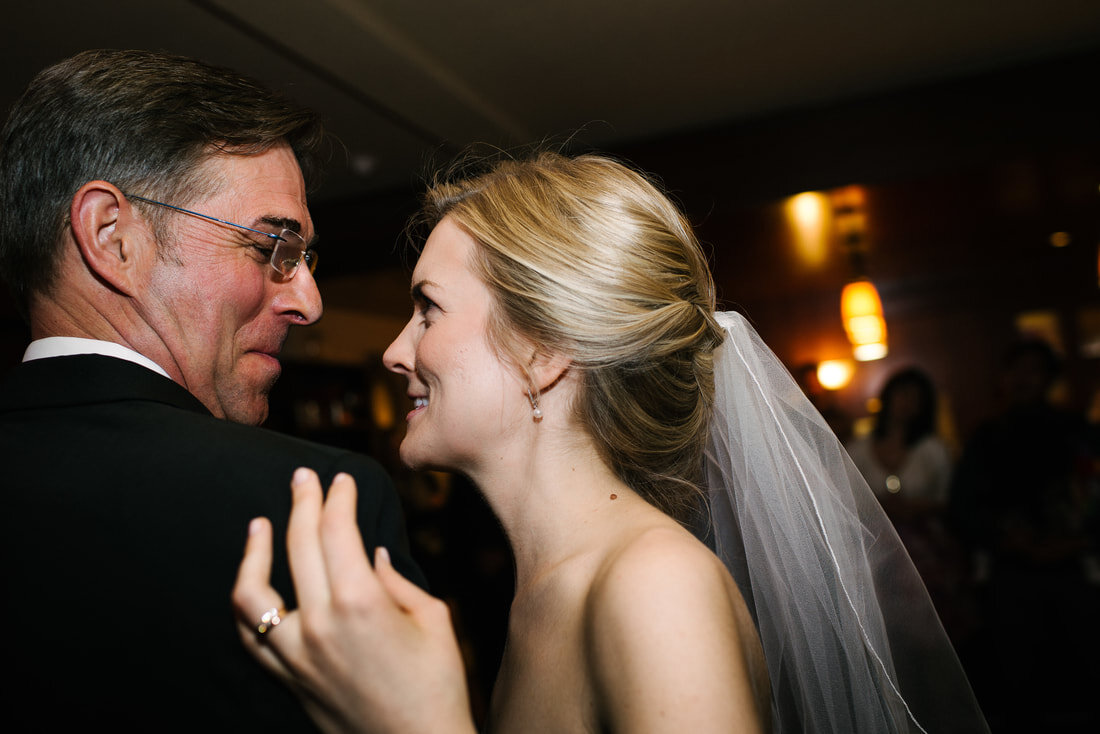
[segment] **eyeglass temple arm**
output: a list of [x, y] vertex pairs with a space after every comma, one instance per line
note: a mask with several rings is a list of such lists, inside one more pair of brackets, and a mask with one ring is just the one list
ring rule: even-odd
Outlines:
[[134, 199], [155, 205], [160, 206], [191, 215], [244, 230], [264, 235], [272, 239], [279, 241], [288, 241], [279, 235], [259, 230], [180, 207], [146, 198], [141, 196], [129, 194], [123, 194], [128, 198]]

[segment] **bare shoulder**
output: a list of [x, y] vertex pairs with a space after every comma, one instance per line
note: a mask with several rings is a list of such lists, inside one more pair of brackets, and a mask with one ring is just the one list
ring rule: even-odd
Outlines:
[[[620, 607], [644, 601], [651, 610], [656, 596], [675, 599], [678, 594], [687, 594], [690, 598], [711, 597], [720, 600], [738, 592], [723, 564], [707, 547], [685, 530], [671, 521], [668, 525], [658, 524], [643, 528], [623, 539], [605, 558], [594, 578], [590, 595], [590, 613], [613, 611], [618, 615], [626, 611]], [[686, 599], [675, 606], [687, 606]]]
[[585, 633], [589, 670], [605, 720], [612, 729], [655, 731], [653, 721], [668, 722], [670, 731], [724, 723], [722, 730], [758, 731], [762, 721], [760, 711], [767, 693], [766, 672], [754, 626], [738, 589], [719, 559], [704, 545], [679, 526], [656, 523], [627, 536], [605, 558], [591, 585], [585, 611]]

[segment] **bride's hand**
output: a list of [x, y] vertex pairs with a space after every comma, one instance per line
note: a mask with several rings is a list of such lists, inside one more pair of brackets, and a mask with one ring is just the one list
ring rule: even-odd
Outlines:
[[[351, 476], [337, 475], [324, 502], [319, 479], [311, 470], [299, 469], [292, 480], [293, 504], [287, 533], [288, 555], [299, 608], [283, 612], [283, 600], [270, 585], [272, 530], [266, 518], [253, 520], [232, 598], [241, 637], [248, 650], [267, 668], [296, 691], [310, 716], [327, 732], [473, 732], [463, 666], [446, 605], [409, 582], [392, 567], [386, 549], [378, 548], [372, 570], [355, 521], [356, 487]], [[277, 624], [258, 634], [262, 615], [269, 610], [279, 610]]]

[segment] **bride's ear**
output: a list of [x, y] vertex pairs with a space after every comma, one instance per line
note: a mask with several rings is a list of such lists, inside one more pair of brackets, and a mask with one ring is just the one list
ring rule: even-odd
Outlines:
[[534, 389], [541, 393], [545, 392], [560, 382], [569, 371], [572, 364], [572, 359], [566, 355], [559, 353], [536, 350], [529, 361], [526, 370], [529, 379]]

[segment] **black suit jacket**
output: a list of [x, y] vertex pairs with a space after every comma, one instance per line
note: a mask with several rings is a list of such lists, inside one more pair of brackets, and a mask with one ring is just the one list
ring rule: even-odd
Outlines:
[[273, 583], [292, 606], [292, 588], [282, 546], [290, 503], [289, 479], [298, 465], [316, 469], [325, 485], [338, 470], [353, 474], [359, 486], [359, 522], [367, 549], [386, 544], [402, 572], [423, 585], [423, 578], [409, 557], [400, 506], [390, 479], [372, 459], [268, 431], [218, 420], [183, 387], [141, 366], [104, 356], [71, 356], [32, 361], [16, 367], [0, 386], [0, 460], [2, 464], [0, 664], [14, 682], [1, 686], [0, 727], [8, 731], [66, 731], [91, 724], [132, 731], [307, 731], [312, 729], [293, 696], [246, 654], [237, 636], [229, 598], [251, 517], [268, 516], [275, 526], [276, 552]]

